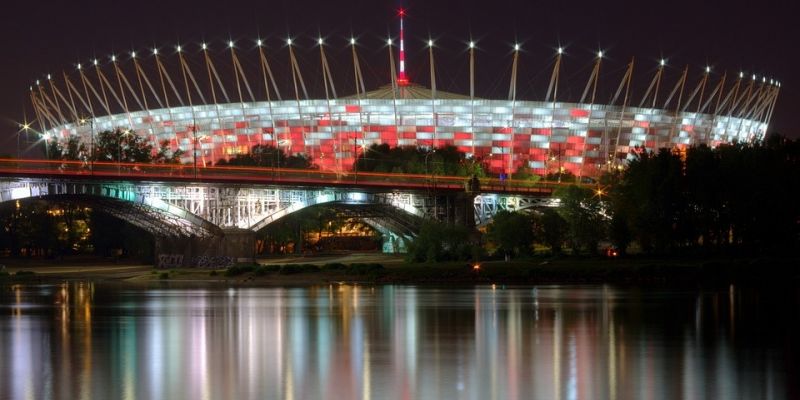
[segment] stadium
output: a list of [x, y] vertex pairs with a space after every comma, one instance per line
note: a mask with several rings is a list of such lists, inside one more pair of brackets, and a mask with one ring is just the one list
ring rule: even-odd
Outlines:
[[[425, 51], [431, 79], [429, 86], [416, 85], [406, 73], [405, 44], [401, 11], [399, 40], [387, 39], [386, 66], [374, 66], [387, 72], [385, 85], [367, 89], [355, 38], [347, 45], [351, 70], [347, 79], [355, 82], [343, 97], [330, 68], [323, 38], [312, 48], [325, 96], [310, 96], [292, 38], [282, 40], [283, 49], [270, 51], [261, 39], [248, 44], [227, 42], [224, 51], [210, 52], [212, 46], [203, 42], [198, 48], [176, 47], [110, 57], [110, 63], [93, 60], [60, 77], [49, 76], [30, 87], [30, 98], [39, 127], [46, 140], [63, 140], [76, 136], [89, 147], [99, 131], [119, 129], [147, 137], [155, 147], [166, 140], [172, 150], [183, 150], [181, 162], [206, 166], [250, 151], [254, 145], [269, 145], [291, 154], [305, 154], [319, 169], [343, 172], [351, 170], [355, 160], [373, 144], [435, 148], [449, 145], [484, 163], [493, 174], [512, 174], [525, 166], [538, 175], [564, 170], [580, 177], [594, 177], [609, 169], [619, 167], [637, 151], [665, 148], [681, 149], [703, 143], [713, 147], [724, 143], [753, 141], [765, 137], [781, 83], [765, 77], [740, 72], [733, 76], [711, 74], [710, 67], [683, 70], [677, 80], [667, 81], [664, 73], [666, 61], [661, 59], [654, 75], [645, 77], [647, 89], [636, 94], [632, 89], [635, 60], [628, 63], [621, 80], [602, 83], [612, 88], [610, 101], [600, 100], [596, 89], [602, 78], [603, 51], [596, 53], [587, 81], [565, 83], [580, 87], [581, 96], [571, 99], [559, 97], [563, 48], [554, 53], [548, 88], [538, 100], [517, 98], [519, 44], [513, 47], [507, 99], [482, 98], [475, 95], [475, 42], [468, 43], [469, 93], [455, 93], [436, 90], [435, 44], [430, 40]], [[286, 62], [288, 52], [289, 74], [276, 78], [271, 65]], [[291, 82], [281, 91], [277, 82]]]

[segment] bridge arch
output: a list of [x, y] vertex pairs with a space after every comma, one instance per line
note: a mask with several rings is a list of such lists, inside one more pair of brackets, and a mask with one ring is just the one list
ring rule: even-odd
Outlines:
[[315, 191], [308, 196], [296, 200], [285, 206], [273, 211], [257, 222], [248, 227], [255, 231], [261, 230], [276, 221], [291, 214], [313, 206], [327, 204], [334, 204], [356, 206], [361, 205], [365, 206], [372, 205], [379, 205], [389, 207], [403, 212], [413, 217], [424, 218], [424, 213], [411, 204], [398, 200], [398, 197], [387, 194], [382, 194], [359, 192], [321, 191]]
[[492, 193], [483, 193], [475, 196], [474, 203], [475, 222], [477, 227], [484, 226], [491, 223], [495, 214], [500, 211], [530, 211], [535, 209], [559, 207], [561, 199], [549, 197], [534, 197]]
[[174, 237], [210, 237], [222, 235], [222, 230], [204, 219], [182, 208], [155, 197], [145, 196], [138, 192], [133, 184], [83, 181], [79, 182], [59, 181], [50, 181], [43, 179], [27, 179], [0, 180], [0, 202], [36, 199], [82, 203], [89, 205], [141, 228], [157, 236]]

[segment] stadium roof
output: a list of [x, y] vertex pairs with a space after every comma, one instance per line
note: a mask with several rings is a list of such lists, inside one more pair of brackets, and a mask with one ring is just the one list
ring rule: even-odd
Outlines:
[[[432, 90], [424, 86], [413, 84], [403, 86], [399, 86], [397, 90], [397, 94], [393, 95], [392, 85], [388, 85], [382, 86], [377, 89], [364, 93], [361, 97], [365, 99], [394, 99], [395, 97], [398, 99], [433, 99]], [[436, 99], [470, 99], [470, 96], [455, 93], [436, 90]], [[352, 99], [357, 98], [356, 94], [344, 98]]]

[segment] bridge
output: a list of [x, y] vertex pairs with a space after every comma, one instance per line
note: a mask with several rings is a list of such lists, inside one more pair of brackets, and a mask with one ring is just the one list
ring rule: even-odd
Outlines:
[[189, 265], [201, 255], [252, 258], [256, 232], [288, 215], [306, 208], [324, 204], [365, 222], [383, 235], [385, 252], [403, 251], [405, 240], [413, 237], [423, 220], [430, 219], [469, 226], [484, 225], [500, 210], [520, 210], [558, 205], [551, 195], [560, 183], [533, 183], [521, 180], [414, 174], [359, 172], [340, 173], [329, 171], [252, 167], [208, 166], [172, 164], [147, 164], [69, 161], [0, 159], [0, 202], [32, 199], [80, 203], [120, 218], [153, 234], [156, 239], [156, 254], [178, 254], [182, 265]]

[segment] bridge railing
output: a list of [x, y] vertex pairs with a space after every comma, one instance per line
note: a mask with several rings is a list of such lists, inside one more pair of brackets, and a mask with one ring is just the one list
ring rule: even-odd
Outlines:
[[[341, 172], [310, 169], [300, 169], [229, 166], [198, 166], [182, 164], [126, 163], [15, 159], [0, 159], [0, 174], [22, 176], [88, 178], [92, 177], [140, 180], [211, 181], [271, 184], [320, 185], [382, 187], [402, 189], [463, 190], [469, 185], [470, 177], [421, 174], [407, 174], [351, 171]], [[525, 180], [486, 178], [479, 178], [480, 192], [490, 192], [550, 195], [556, 188], [572, 183], [542, 182], [532, 182]]]

